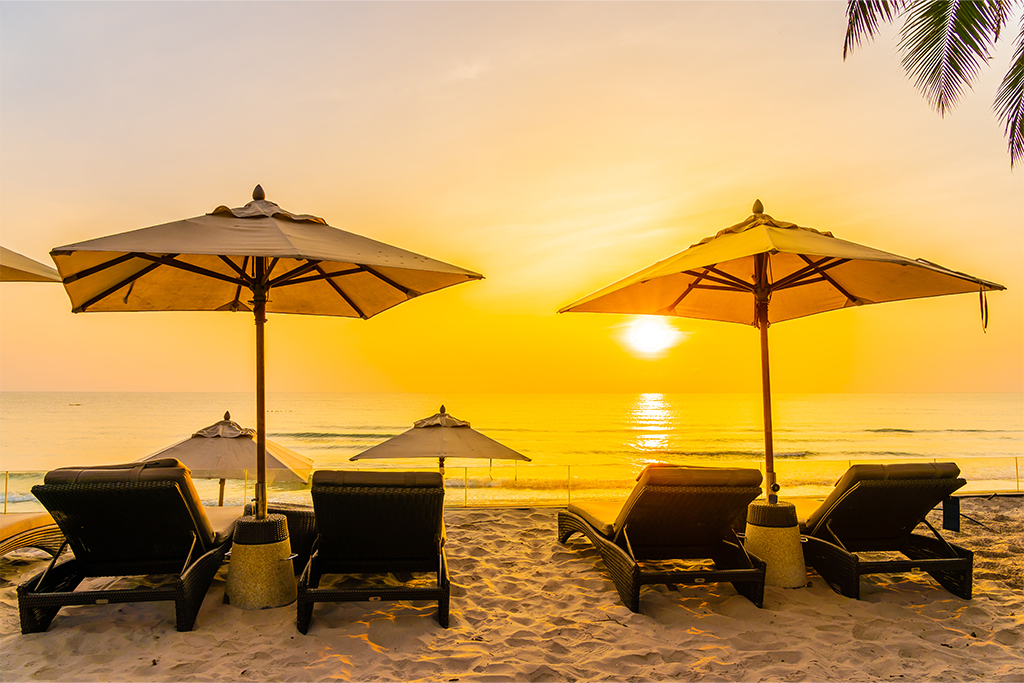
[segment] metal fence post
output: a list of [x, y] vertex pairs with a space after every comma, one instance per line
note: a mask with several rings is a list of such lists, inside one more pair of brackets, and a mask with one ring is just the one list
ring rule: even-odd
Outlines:
[[571, 503], [571, 465], [567, 465], [567, 505]]

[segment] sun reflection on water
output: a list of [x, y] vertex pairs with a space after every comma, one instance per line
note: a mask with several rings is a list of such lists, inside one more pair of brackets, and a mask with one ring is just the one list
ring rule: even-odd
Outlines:
[[639, 396], [630, 408], [627, 418], [628, 428], [634, 432], [626, 444], [641, 452], [657, 452], [666, 450], [669, 444], [669, 433], [671, 429], [671, 413], [668, 403], [664, 394], [656, 393], [646, 393]]

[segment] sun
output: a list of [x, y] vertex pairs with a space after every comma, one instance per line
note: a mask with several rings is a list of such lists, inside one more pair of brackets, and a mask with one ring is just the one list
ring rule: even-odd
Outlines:
[[627, 327], [624, 337], [626, 344], [636, 353], [646, 356], [660, 356], [685, 339], [687, 335], [683, 332], [677, 329], [663, 317], [653, 316], [637, 316]]

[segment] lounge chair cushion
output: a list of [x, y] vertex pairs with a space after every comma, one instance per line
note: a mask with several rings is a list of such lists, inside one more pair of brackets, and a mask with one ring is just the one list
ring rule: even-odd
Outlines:
[[823, 503], [807, 518], [804, 529], [811, 530], [815, 529], [822, 519], [847, 492], [860, 481], [869, 480], [945, 479], [956, 479], [961, 472], [955, 463], [900, 463], [898, 464], [858, 464], [851, 466], [836, 484], [833, 490]]
[[439, 472], [396, 472], [362, 471], [319, 470], [314, 472], [312, 480], [313, 485], [355, 486], [362, 487], [406, 487], [427, 488], [443, 486], [443, 478]]
[[210, 506], [204, 508], [207, 517], [214, 531], [216, 539], [214, 543], [219, 544], [233, 536], [235, 523], [244, 515], [245, 511], [242, 506]]
[[637, 484], [625, 502], [605, 501], [587, 501], [569, 504], [568, 510], [581, 516], [606, 538], [613, 539], [625, 523], [628, 516], [634, 512], [634, 506], [646, 487], [650, 486], [673, 487], [717, 487], [759, 487], [762, 481], [762, 473], [755, 469], [682, 466], [657, 464], [647, 466], [637, 477]]
[[595, 528], [599, 533], [607, 538], [612, 539], [614, 534], [614, 522], [622, 508], [622, 502], [616, 501], [585, 501], [568, 504], [568, 511], [577, 514]]
[[[762, 481], [761, 471], [754, 469], [679, 466], [669, 465], [648, 465], [637, 478], [637, 484], [623, 505], [613, 524], [613, 533], [616, 534], [624, 527], [628, 517], [642, 511], [634, 509], [646, 487], [651, 486], [674, 487], [759, 487]], [[659, 517], [661, 510], [647, 511]]]
[[46, 526], [55, 525], [55, 522], [50, 514], [45, 512], [30, 512], [28, 513], [7, 513], [0, 515], [0, 541], [5, 541], [19, 534]]
[[637, 477], [638, 485], [667, 486], [760, 486], [763, 478], [759, 470], [743, 468], [728, 468], [653, 464], [647, 466]]
[[83, 467], [65, 467], [48, 472], [44, 479], [44, 484], [107, 483], [127, 483], [157, 481], [172, 481], [177, 484], [194, 521], [204, 548], [219, 541], [191, 479], [190, 470], [176, 458], [167, 458], [153, 461]]

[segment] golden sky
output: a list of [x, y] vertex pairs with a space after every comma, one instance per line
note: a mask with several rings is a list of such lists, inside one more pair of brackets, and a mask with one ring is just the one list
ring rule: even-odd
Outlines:
[[[1024, 174], [1011, 171], [1001, 128], [990, 107], [1011, 51], [1004, 45], [957, 109], [943, 118], [932, 112], [900, 68], [894, 30], [842, 60], [845, 3], [771, 2], [587, 3], [3, 3], [0, 13], [0, 244], [42, 262], [56, 246], [244, 205], [259, 182], [270, 199], [289, 211], [319, 215], [332, 225], [474, 270], [488, 278], [415, 299], [367, 321], [271, 314], [267, 328], [267, 391], [558, 392], [757, 392], [760, 388], [758, 332], [742, 325], [673, 319], [679, 343], [662, 354], [644, 355], [623, 340], [630, 316], [556, 313], [557, 309], [746, 218], [758, 197], [771, 216], [910, 257], [920, 257], [1008, 286], [989, 296], [991, 323], [983, 334], [975, 295], [852, 308], [776, 325], [770, 331], [773, 390], [777, 392], [1021, 392], [1024, 381]], [[73, 313], [60, 285], [5, 283], [0, 290], [0, 390], [252, 391], [254, 383], [253, 317], [244, 313]]]

